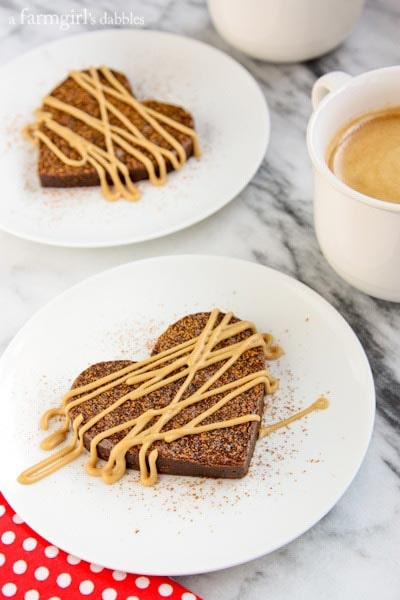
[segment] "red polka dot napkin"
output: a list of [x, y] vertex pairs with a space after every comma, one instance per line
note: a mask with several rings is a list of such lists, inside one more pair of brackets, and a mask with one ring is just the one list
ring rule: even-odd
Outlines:
[[76, 557], [65, 553], [49, 543], [30, 529], [11, 508], [0, 493], [0, 598], [12, 598], [16, 600], [66, 600], [88, 598], [88, 600], [161, 600], [165, 598], [172, 600], [201, 600], [200, 598], [167, 577], [160, 577], [129, 574], [119, 571], [112, 571], [95, 564], [90, 564]]

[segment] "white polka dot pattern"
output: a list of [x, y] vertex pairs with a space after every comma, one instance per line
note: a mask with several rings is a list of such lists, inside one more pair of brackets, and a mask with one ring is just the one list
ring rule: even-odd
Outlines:
[[13, 583], [7, 583], [3, 585], [1, 589], [3, 595], [8, 598], [9, 597], [14, 597], [17, 591], [17, 586]]
[[57, 583], [59, 587], [64, 588], [68, 587], [71, 583], [72, 579], [69, 573], [61, 573], [57, 578]]
[[137, 577], [135, 581], [136, 586], [141, 589], [146, 589], [150, 584], [150, 582], [148, 578], [144, 576], [139, 576], [141, 577]]
[[117, 592], [115, 589], [111, 588], [106, 588], [102, 593], [102, 600], [116, 600], [117, 596]]
[[152, 577], [131, 574], [118, 570], [110, 570], [95, 563], [88, 563], [76, 556], [62, 551], [33, 532], [20, 516], [12, 511], [0, 493], [0, 556], [0, 598], [9, 598], [17, 600], [77, 600], [85, 598], [96, 600], [159, 600], [165, 598], [172, 600], [201, 600], [194, 595], [166, 577]]
[[13, 516], [13, 522], [16, 524], [22, 524], [23, 522], [22, 518], [19, 515], [15, 514]]
[[13, 567], [13, 572], [16, 574], [20, 575], [25, 573], [27, 569], [27, 564], [25, 560], [20, 559], [20, 560], [14, 562]]
[[79, 590], [82, 595], [88, 595], [92, 593], [94, 589], [94, 585], [92, 581], [88, 580], [85, 580], [81, 582], [79, 586]]
[[49, 571], [47, 567], [41, 566], [37, 568], [34, 573], [35, 579], [37, 579], [39, 581], [43, 581], [47, 579], [49, 575]]
[[1, 539], [2, 543], [6, 545], [12, 544], [14, 541], [16, 537], [15, 533], [12, 531], [6, 531], [2, 534]]
[[171, 585], [166, 583], [162, 583], [158, 588], [158, 591], [161, 597], [168, 597], [172, 595], [173, 591], [173, 589]]
[[31, 589], [27, 591], [24, 596], [24, 600], [39, 600], [40, 596], [39, 592], [38, 591], [34, 589]]
[[59, 554], [59, 550], [56, 546], [50, 545], [45, 548], [44, 552], [47, 558], [54, 558]]
[[123, 581], [125, 578], [126, 580], [127, 575], [125, 572], [119, 571], [113, 571], [112, 576], [114, 580], [119, 581]]
[[32, 551], [36, 548], [37, 544], [37, 540], [35, 538], [31, 537], [27, 538], [26, 538], [23, 543], [23, 548], [27, 551]]

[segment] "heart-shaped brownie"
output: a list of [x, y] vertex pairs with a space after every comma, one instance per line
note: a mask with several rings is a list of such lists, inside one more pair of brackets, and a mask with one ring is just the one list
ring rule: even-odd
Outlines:
[[[280, 347], [273, 346], [271, 336], [259, 333], [252, 323], [238, 319], [232, 314], [215, 310], [210, 313], [203, 312], [186, 316], [169, 327], [156, 341], [151, 357], [141, 362], [123, 361], [102, 362], [91, 366], [78, 376], [63, 402], [63, 408], [49, 410], [43, 422], [46, 429], [49, 417], [64, 414], [66, 419], [62, 427], [47, 438], [44, 447], [48, 449], [57, 445], [72, 424], [75, 436], [69, 450], [54, 461], [68, 462], [85, 447], [91, 452], [87, 468], [89, 474], [100, 475], [109, 484], [121, 477], [127, 467], [140, 469], [142, 484], [149, 485], [154, 483], [158, 472], [171, 474], [234, 478], [242, 477], [247, 473], [258, 435], [264, 404], [264, 395], [275, 390], [278, 383], [265, 369], [265, 359], [280, 356]], [[98, 458], [108, 461], [105, 466], [99, 466]]]
[[167, 171], [180, 168], [192, 154], [200, 155], [192, 115], [181, 107], [152, 100], [139, 102], [134, 95], [127, 79], [122, 73], [103, 67], [96, 69], [92, 67], [85, 71], [72, 71], [48, 96], [44, 97], [41, 109], [36, 111], [36, 122], [25, 129], [28, 138], [39, 145], [38, 172], [42, 187], [68, 187], [101, 185], [105, 198], [112, 200], [122, 197], [136, 201], [140, 195], [133, 182], [149, 178], [156, 185], [164, 184]]

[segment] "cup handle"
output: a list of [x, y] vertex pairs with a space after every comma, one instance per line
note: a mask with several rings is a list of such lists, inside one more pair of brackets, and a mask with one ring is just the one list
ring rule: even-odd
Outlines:
[[317, 80], [313, 86], [312, 91], [311, 98], [313, 110], [317, 109], [321, 101], [331, 92], [343, 87], [352, 78], [351, 75], [341, 71], [333, 71], [324, 75]]

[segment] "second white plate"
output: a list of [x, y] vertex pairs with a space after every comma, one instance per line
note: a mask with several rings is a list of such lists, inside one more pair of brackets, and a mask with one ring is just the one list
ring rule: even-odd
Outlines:
[[[0, 455], [4, 458], [0, 475], [0, 487], [10, 504], [31, 527], [54, 544], [89, 561], [119, 570], [152, 574], [192, 574], [232, 566], [274, 550], [304, 532], [330, 510], [349, 485], [359, 467], [368, 445], [374, 420], [374, 387], [368, 362], [358, 339], [337, 311], [312, 290], [285, 275], [256, 264], [221, 257], [179, 256], [139, 261], [105, 272], [69, 290], [44, 308], [21, 330], [0, 360], [1, 417], [0, 422]], [[154, 488], [141, 488], [134, 470], [112, 487], [84, 474], [86, 455], [33, 486], [22, 486], [15, 480], [20, 472], [46, 455], [38, 446], [44, 435], [38, 425], [40, 415], [49, 407], [56, 406], [79, 372], [92, 363], [104, 360], [145, 358], [157, 336], [178, 317], [215, 307], [234, 311], [239, 317], [253, 321], [261, 331], [271, 331], [286, 351], [282, 359], [269, 365], [271, 373], [281, 379], [280, 390], [267, 400], [266, 421], [270, 423], [299, 410], [324, 393], [331, 400], [329, 409], [312, 415], [258, 442], [249, 474], [241, 480], [216, 480], [162, 475]]]
[[[269, 114], [265, 100], [256, 82], [244, 68], [224, 53], [203, 43], [171, 34], [152, 31], [113, 30], [87, 33], [42, 46], [1, 68], [1, 81], [6, 92], [0, 96], [0, 177], [2, 184], [2, 201], [0, 205], [0, 228], [24, 238], [60, 246], [90, 247], [113, 246], [156, 238], [190, 226], [215, 212], [235, 197], [253, 177], [264, 156], [269, 138]], [[170, 174], [165, 186], [156, 188], [147, 182], [138, 183], [143, 197], [135, 204], [124, 201], [109, 203], [102, 198], [100, 188], [41, 189], [36, 172], [37, 150], [22, 137], [22, 127], [32, 121], [34, 109], [40, 105], [41, 99], [72, 69], [80, 69], [104, 64], [126, 74], [136, 95], [141, 99], [151, 97], [184, 106], [193, 114], [203, 154], [200, 160], [190, 159], [181, 171]]]

